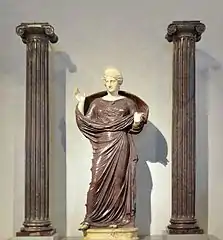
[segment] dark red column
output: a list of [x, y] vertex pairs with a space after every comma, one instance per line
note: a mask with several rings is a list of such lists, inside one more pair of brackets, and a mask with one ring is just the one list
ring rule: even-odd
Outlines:
[[37, 236], [49, 236], [54, 234], [55, 230], [51, 224], [49, 217], [49, 132], [49, 42], [54, 43], [58, 42], [58, 38], [54, 32], [54, 28], [47, 23], [23, 23], [16, 28], [16, 33], [22, 38], [22, 42], [26, 44], [26, 103], [25, 144], [25, 218], [23, 226], [16, 236], [28, 236], [32, 235]]
[[173, 42], [173, 91], [172, 100], [173, 104], [172, 115], [172, 214], [168, 228], [169, 234], [200, 234], [204, 232], [198, 225], [195, 215], [195, 191], [196, 173], [195, 169], [196, 155], [196, 107], [195, 84], [195, 44], [201, 39], [201, 35], [205, 30], [205, 25], [197, 21], [174, 21], [168, 26], [166, 38], [169, 42]]

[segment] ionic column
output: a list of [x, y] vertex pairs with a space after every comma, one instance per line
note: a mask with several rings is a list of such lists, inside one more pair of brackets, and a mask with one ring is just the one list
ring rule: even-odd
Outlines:
[[203, 231], [198, 225], [195, 216], [195, 181], [196, 174], [195, 167], [196, 145], [196, 109], [195, 86], [195, 43], [201, 39], [201, 35], [205, 30], [205, 25], [197, 21], [175, 21], [168, 26], [166, 38], [169, 42], [173, 42], [173, 74], [172, 117], [172, 215], [168, 229], [169, 234], [190, 234], [203, 233]]
[[55, 44], [58, 40], [58, 38], [54, 32], [54, 28], [47, 23], [23, 23], [16, 28], [16, 32], [22, 39], [22, 40], [26, 45], [26, 112], [25, 135], [25, 218], [23, 226], [16, 236], [28, 236], [32, 235], [41, 236], [49, 236], [54, 234], [55, 230], [52, 226], [49, 217], [49, 132], [49, 52], [48, 47], [49, 41]]

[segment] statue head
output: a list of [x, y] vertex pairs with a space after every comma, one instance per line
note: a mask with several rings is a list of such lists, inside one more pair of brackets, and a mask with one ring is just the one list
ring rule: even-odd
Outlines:
[[123, 82], [123, 77], [120, 71], [117, 69], [113, 67], [110, 67], [105, 69], [103, 77], [104, 84], [108, 92], [111, 93], [117, 92], [120, 88], [120, 87]]

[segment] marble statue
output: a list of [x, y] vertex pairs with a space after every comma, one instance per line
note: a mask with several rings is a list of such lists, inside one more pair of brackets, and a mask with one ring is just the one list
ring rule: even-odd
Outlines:
[[92, 146], [93, 152], [92, 166], [91, 170], [92, 176], [87, 198], [86, 209], [86, 216], [80, 226], [79, 230], [85, 231], [90, 228], [112, 228], [135, 227], [136, 185], [136, 166], [138, 159], [132, 135], [140, 133], [147, 121], [148, 115], [148, 105], [138, 97], [132, 94], [120, 90], [120, 87], [123, 82], [122, 74], [115, 68], [107, 68], [104, 72], [103, 79], [106, 91], [96, 93], [87, 97], [77, 89], [74, 94], [78, 102], [75, 113], [77, 125], [82, 134], [89, 140]]

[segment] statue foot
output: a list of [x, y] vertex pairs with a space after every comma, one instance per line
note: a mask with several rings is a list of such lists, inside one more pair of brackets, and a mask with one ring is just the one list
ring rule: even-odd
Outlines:
[[77, 229], [81, 231], [86, 231], [89, 227], [89, 223], [85, 222], [81, 223], [79, 228]]

